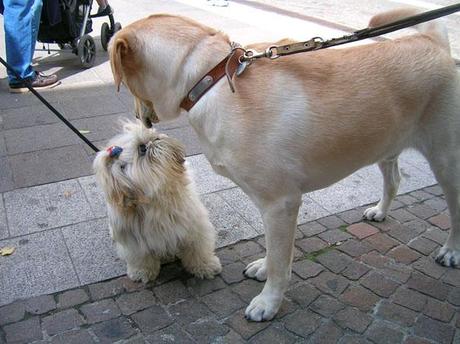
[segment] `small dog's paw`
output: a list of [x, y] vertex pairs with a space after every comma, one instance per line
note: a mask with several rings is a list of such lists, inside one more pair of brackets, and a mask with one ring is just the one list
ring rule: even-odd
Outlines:
[[365, 219], [373, 221], [380, 222], [384, 220], [386, 216], [386, 213], [377, 205], [378, 206], [371, 207], [365, 210], [363, 216]]
[[249, 278], [254, 279], [258, 281], [265, 281], [267, 278], [267, 271], [266, 267], [265, 258], [261, 258], [248, 264], [243, 272], [244, 275]]
[[212, 256], [209, 260], [199, 265], [194, 266], [187, 268], [188, 271], [195, 276], [202, 279], [204, 278], [207, 279], [212, 279], [223, 270], [219, 259], [217, 256]]
[[274, 318], [274, 317], [278, 311], [281, 302], [276, 302], [265, 296], [262, 293], [253, 298], [251, 302], [245, 311], [245, 317], [247, 320], [259, 322], [264, 321], [268, 321]]
[[148, 283], [150, 281], [154, 281], [158, 275], [159, 271], [155, 271], [143, 269], [138, 269], [128, 268], [127, 272], [127, 276], [133, 281], [138, 282]]
[[439, 251], [436, 257], [435, 256], [435, 261], [441, 265], [447, 267], [456, 267], [460, 265], [460, 251], [443, 246]]

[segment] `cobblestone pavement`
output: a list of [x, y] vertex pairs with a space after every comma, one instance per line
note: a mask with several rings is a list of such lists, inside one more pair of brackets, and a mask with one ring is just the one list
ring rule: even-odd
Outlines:
[[147, 286], [130, 282], [125, 276], [49, 295], [39, 296], [0, 307], [0, 343], [114, 343], [286, 343], [458, 343], [460, 339], [460, 270], [438, 266], [431, 257], [445, 240], [450, 225], [442, 190], [436, 185], [396, 197], [390, 216], [382, 223], [362, 222], [361, 217], [363, 208], [353, 209], [298, 226], [292, 281], [281, 309], [274, 321], [261, 323], [247, 322], [243, 316], [246, 305], [261, 289], [262, 284], [244, 277], [242, 273], [245, 264], [264, 255], [264, 238], [260, 237], [220, 249], [218, 254], [224, 266], [222, 274], [213, 280], [198, 280], [185, 273], [177, 262], [163, 265], [159, 280]]

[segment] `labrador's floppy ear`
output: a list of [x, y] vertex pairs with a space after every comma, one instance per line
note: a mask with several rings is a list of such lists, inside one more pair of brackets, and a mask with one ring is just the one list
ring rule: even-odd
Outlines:
[[117, 91], [119, 91], [123, 73], [123, 58], [126, 57], [129, 48], [127, 36], [123, 31], [120, 31], [114, 38], [113, 42], [110, 49], [110, 58], [111, 66], [115, 84], [117, 88]]

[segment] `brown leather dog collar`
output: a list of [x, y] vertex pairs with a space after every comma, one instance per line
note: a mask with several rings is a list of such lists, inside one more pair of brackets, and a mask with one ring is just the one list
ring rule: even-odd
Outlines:
[[227, 56], [205, 75], [197, 82], [187, 94], [187, 96], [181, 101], [180, 107], [188, 111], [196, 104], [203, 95], [223, 77], [226, 75], [233, 93], [234, 92], [232, 80], [241, 63], [241, 58], [244, 54], [245, 50], [241, 48], [234, 48]]

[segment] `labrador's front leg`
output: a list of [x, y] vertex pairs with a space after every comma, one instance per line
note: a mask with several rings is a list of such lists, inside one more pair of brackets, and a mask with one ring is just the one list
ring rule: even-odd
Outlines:
[[288, 286], [291, 274], [292, 256], [298, 211], [301, 203], [301, 195], [297, 195], [282, 198], [264, 205], [261, 210], [264, 223], [267, 249], [265, 261], [260, 267], [266, 270], [267, 276], [267, 280], [261, 293], [255, 297], [245, 311], [245, 315], [248, 320], [257, 321], [264, 321], [271, 320], [277, 313], [281, 304], [286, 290]]

